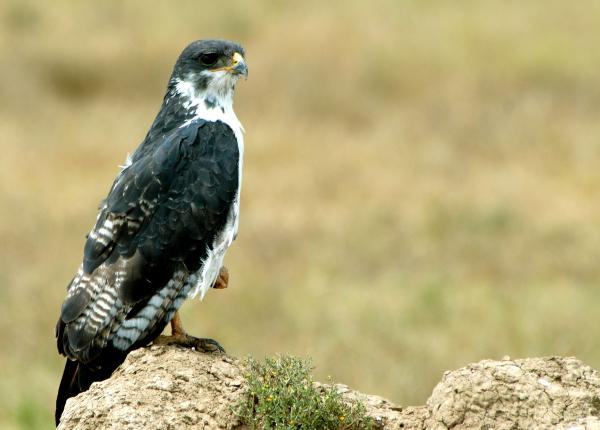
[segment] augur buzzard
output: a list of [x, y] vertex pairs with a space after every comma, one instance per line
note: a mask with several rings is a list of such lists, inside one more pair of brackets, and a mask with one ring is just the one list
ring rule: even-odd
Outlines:
[[162, 105], [144, 140], [127, 160], [102, 204], [96, 222], [85, 243], [82, 264], [69, 285], [56, 328], [58, 350], [67, 360], [57, 397], [55, 418], [57, 425], [67, 399], [89, 388], [92, 382], [107, 378], [133, 349], [146, 345], [157, 337], [170, 321], [176, 341], [192, 343], [198, 349], [206, 351], [222, 350], [219, 344], [210, 339], [198, 339], [185, 335], [177, 312], [185, 299], [204, 294], [212, 287], [223, 288], [227, 286], [228, 274], [222, 263], [226, 251], [237, 235], [243, 149], [243, 129], [233, 110], [234, 87], [239, 77], [248, 75], [243, 48], [235, 43], [219, 40], [194, 41], [183, 50], [174, 67]]

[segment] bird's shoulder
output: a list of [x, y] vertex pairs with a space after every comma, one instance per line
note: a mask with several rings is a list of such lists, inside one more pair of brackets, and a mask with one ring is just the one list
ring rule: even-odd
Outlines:
[[135, 152], [130, 165], [126, 166], [116, 179], [106, 199], [102, 203], [96, 224], [88, 236], [84, 251], [84, 269], [88, 274], [111, 256], [123, 255], [129, 257], [141, 248], [150, 260], [157, 258], [157, 253], [164, 254], [164, 249], [150, 244], [153, 240], [161, 242], [166, 246], [186, 237], [207, 240], [212, 237], [230, 206], [238, 187], [239, 150], [234, 132], [228, 125], [218, 121], [206, 121], [198, 119], [190, 122], [145, 144], [153, 147], [139, 155]]

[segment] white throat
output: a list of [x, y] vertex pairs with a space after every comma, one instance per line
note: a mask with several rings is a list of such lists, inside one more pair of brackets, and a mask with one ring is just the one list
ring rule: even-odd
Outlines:
[[209, 84], [205, 90], [199, 91], [194, 83], [194, 79], [182, 80], [178, 78], [175, 82], [175, 91], [184, 98], [183, 108], [196, 111], [194, 117], [182, 125], [182, 128], [198, 118], [207, 121], [220, 121], [228, 125], [234, 132], [238, 145], [239, 158], [238, 169], [238, 189], [223, 232], [218, 236], [210, 249], [201, 269], [190, 278], [193, 287], [187, 297], [193, 297], [199, 293], [201, 299], [213, 285], [218, 274], [226, 251], [236, 237], [239, 223], [239, 197], [242, 180], [243, 155], [244, 149], [243, 134], [244, 130], [233, 109], [233, 88], [237, 78], [224, 71], [202, 73], [210, 73]]
[[205, 73], [210, 73], [207, 88], [203, 90], [197, 90], [195, 83], [196, 79], [192, 76], [188, 79], [183, 80], [179, 79], [175, 79], [175, 89], [178, 94], [184, 98], [183, 108], [196, 111], [194, 117], [191, 121], [198, 119], [203, 119], [207, 121], [221, 121], [228, 125], [234, 132], [238, 141], [243, 146], [243, 128], [233, 109], [233, 105], [234, 85], [238, 78], [225, 71], [220, 71], [216, 72], [202, 72]]

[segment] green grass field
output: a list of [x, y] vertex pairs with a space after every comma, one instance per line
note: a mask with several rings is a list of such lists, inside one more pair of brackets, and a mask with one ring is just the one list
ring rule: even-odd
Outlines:
[[139, 144], [158, 109], [175, 57], [190, 40], [211, 37], [234, 39], [245, 44], [251, 76], [237, 90], [236, 111], [247, 129], [240, 235], [226, 258], [231, 275], [230, 287], [184, 305], [183, 316], [190, 333], [217, 338], [232, 354], [259, 358], [279, 352], [313, 357], [317, 379], [333, 378], [362, 391], [383, 395], [402, 405], [423, 403], [444, 370], [485, 358], [570, 354], [600, 368], [600, 327], [596, 318], [600, 297], [600, 85], [600, 5], [597, 1], [451, 1], [301, 2], [232, 2], [224, 6], [197, 2], [45, 2], [6, 0], [0, 4], [0, 423], [2, 429], [51, 428], [53, 404], [64, 361], [56, 353], [53, 331], [67, 284], [80, 263], [84, 237], [95, 221], [96, 209], [125, 158]]

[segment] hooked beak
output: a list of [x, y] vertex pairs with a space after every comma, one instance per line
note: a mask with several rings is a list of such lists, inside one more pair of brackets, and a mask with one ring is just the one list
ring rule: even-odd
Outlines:
[[232, 63], [229, 69], [231, 73], [238, 75], [243, 75], [247, 80], [248, 72], [248, 68], [244, 59], [242, 55], [236, 52], [232, 57]]

